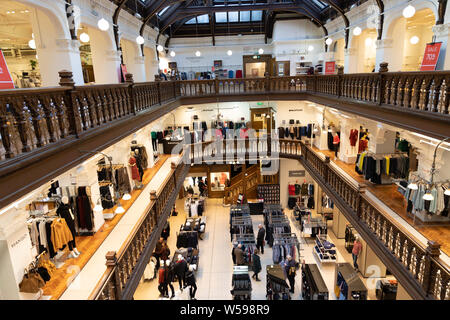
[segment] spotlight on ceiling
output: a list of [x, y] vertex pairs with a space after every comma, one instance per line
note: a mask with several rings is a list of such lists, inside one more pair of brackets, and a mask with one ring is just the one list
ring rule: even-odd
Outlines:
[[109, 23], [106, 19], [102, 18], [98, 21], [98, 23], [97, 24], [100, 30], [105, 31], [107, 31], [109, 28]]
[[357, 36], [361, 34], [362, 31], [360, 27], [355, 27], [353, 30], [353, 35]]

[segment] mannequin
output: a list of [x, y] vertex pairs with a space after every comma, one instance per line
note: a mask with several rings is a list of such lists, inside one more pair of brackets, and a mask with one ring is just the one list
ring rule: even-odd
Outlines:
[[61, 199], [61, 203], [57, 210], [57, 214], [62, 218], [65, 219], [66, 222], [72, 234], [73, 238], [73, 240], [68, 243], [69, 248], [71, 251], [69, 257], [70, 258], [76, 258], [82, 253], [77, 250], [75, 240], [75, 235], [76, 237], [74, 218], [72, 211], [69, 204], [69, 200], [67, 196], [63, 196]]
[[135, 153], [133, 151], [130, 153], [129, 166], [131, 167], [132, 179], [134, 180], [135, 184], [135, 189], [140, 189], [142, 186], [140, 181], [140, 177], [139, 170], [136, 163]]
[[139, 149], [135, 149], [134, 151], [135, 155], [134, 156], [136, 160], [136, 165], [138, 169], [140, 177], [140, 181], [141, 183], [144, 175], [144, 172], [142, 164], [143, 159], [142, 158], [141, 154], [139, 153]]
[[339, 135], [335, 132], [333, 138], [333, 144], [335, 153], [335, 157], [334, 160], [338, 159], [337, 158], [337, 155], [339, 147], [340, 141]]

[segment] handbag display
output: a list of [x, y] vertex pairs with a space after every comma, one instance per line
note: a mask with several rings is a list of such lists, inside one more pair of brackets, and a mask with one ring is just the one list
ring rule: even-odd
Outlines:
[[20, 292], [31, 293], [37, 293], [45, 284], [44, 280], [42, 278], [37, 272], [32, 271], [25, 274], [24, 277], [19, 285]]

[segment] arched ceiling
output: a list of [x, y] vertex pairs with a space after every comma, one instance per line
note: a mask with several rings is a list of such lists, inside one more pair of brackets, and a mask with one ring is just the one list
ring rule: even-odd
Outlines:
[[364, 2], [367, 0], [110, 0], [118, 6], [119, 10], [125, 10], [133, 14], [137, 13], [143, 22], [141, 34], [145, 25], [158, 28], [160, 32], [172, 38], [181, 37], [191, 37], [248, 34], [265, 34], [266, 39], [271, 38], [275, 21], [286, 19], [308, 19], [318, 26], [323, 28], [326, 35], [325, 23], [329, 20], [340, 17], [344, 20], [345, 25], [348, 26], [348, 20], [345, 14], [353, 6]]

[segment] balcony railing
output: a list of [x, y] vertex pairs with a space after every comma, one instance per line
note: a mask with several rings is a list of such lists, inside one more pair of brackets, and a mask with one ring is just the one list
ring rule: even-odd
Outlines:
[[[409, 282], [409, 292], [414, 291], [416, 299], [431, 299], [446, 300], [450, 299], [450, 272], [447, 265], [439, 258], [440, 252], [440, 245], [429, 241], [427, 248], [421, 243], [401, 225], [395, 222], [392, 217], [369, 198], [365, 193], [365, 185], [360, 184], [343, 174], [331, 164], [329, 158], [316, 152], [302, 141], [279, 139], [262, 139], [263, 143], [259, 143], [259, 139], [234, 139], [230, 141], [221, 141], [214, 143], [208, 142], [195, 144], [196, 150], [192, 149], [190, 153], [191, 162], [212, 164], [208, 158], [221, 163], [228, 163], [235, 160], [242, 161], [255, 158], [255, 155], [267, 156], [271, 159], [288, 158], [301, 160], [307, 170], [319, 179], [329, 190], [333, 191], [333, 196], [338, 198], [345, 206], [343, 212], [350, 215], [359, 227], [367, 231], [368, 235], [379, 245], [382, 253], [395, 267], [394, 275]], [[233, 188], [232, 198], [243, 192], [244, 188], [244, 181]], [[240, 146], [245, 146], [245, 150], [240, 150]]]
[[85, 132], [96, 128], [108, 126], [112, 122], [127, 118], [180, 97], [191, 98], [227, 96], [233, 95], [288, 94], [305, 93], [350, 100], [376, 106], [382, 105], [405, 112], [420, 112], [416, 115], [433, 115], [450, 124], [449, 108], [450, 98], [450, 71], [422, 72], [409, 72], [324, 75], [235, 79], [194, 80], [180, 81], [134, 83], [131, 74], [127, 74], [127, 82], [122, 84], [75, 86], [71, 77], [71, 72], [61, 71], [61, 87], [6, 90], [0, 90], [0, 131], [2, 142], [0, 146], [0, 159], [7, 159], [26, 154], [35, 149], [45, 148], [53, 143], [66, 139], [77, 138]]

